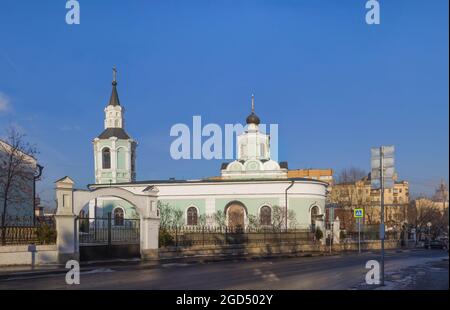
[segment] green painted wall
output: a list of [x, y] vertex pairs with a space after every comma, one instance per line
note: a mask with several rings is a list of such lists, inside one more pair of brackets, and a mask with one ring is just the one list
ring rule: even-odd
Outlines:
[[185, 212], [188, 207], [192, 205], [196, 206], [198, 209], [200, 214], [198, 215], [205, 214], [205, 204], [206, 204], [204, 199], [164, 199], [166, 200], [161, 200], [161, 203], [169, 204], [171, 207], [176, 208]]
[[126, 152], [125, 148], [121, 147], [117, 149], [117, 169], [120, 170], [126, 169]]
[[224, 211], [225, 207], [229, 202], [234, 201], [234, 200], [239, 201], [245, 205], [247, 209], [247, 211], [251, 214], [257, 215], [259, 208], [264, 204], [269, 204], [273, 206], [279, 205], [279, 198], [241, 198], [237, 197], [232, 199], [225, 198], [227, 199], [221, 198], [215, 199], [215, 204], [216, 210], [220, 210]]
[[303, 226], [311, 224], [310, 211], [310, 207], [317, 205], [320, 209], [320, 213], [325, 213], [325, 199], [298, 198], [288, 198], [288, 205], [289, 209], [295, 211], [296, 219], [298, 224]]
[[[319, 207], [321, 213], [325, 213], [325, 199], [301, 198], [289, 198], [288, 202], [290, 211], [294, 209], [297, 225], [307, 228], [311, 224], [310, 212], [310, 208], [315, 205]], [[262, 205], [267, 204], [274, 206], [279, 205], [279, 198], [242, 198], [236, 197], [232, 199], [226, 198], [215, 198], [215, 210], [223, 210], [228, 203], [235, 200], [244, 204], [250, 214], [257, 215], [259, 209]], [[125, 218], [138, 218], [139, 216], [134, 206], [125, 200], [104, 200], [102, 209], [97, 211], [99, 216], [106, 216], [108, 212], [113, 212], [114, 208], [119, 206], [125, 209]], [[172, 207], [181, 210], [185, 214], [187, 208], [193, 205], [197, 207], [199, 211], [199, 215], [205, 214], [206, 207], [206, 203], [205, 199], [162, 199], [161, 203], [169, 204]]]
[[125, 200], [104, 200], [103, 203], [103, 207], [97, 209], [97, 216], [100, 217], [106, 217], [109, 212], [113, 213], [113, 210], [117, 207], [121, 207], [124, 209], [125, 213], [124, 218], [127, 219], [132, 219], [139, 218], [139, 214], [138, 214], [136, 209], [132, 204]]

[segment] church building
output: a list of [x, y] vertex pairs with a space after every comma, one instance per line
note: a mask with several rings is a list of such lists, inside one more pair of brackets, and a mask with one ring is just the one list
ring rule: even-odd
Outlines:
[[[255, 112], [255, 103], [252, 95], [251, 112], [246, 119], [247, 128], [237, 139], [237, 159], [231, 162], [222, 164], [220, 177], [192, 180], [136, 180], [136, 153], [137, 143], [125, 130], [124, 109], [119, 100], [115, 70], [111, 96], [105, 110], [104, 131], [93, 140], [95, 169], [95, 184], [89, 185], [91, 189], [113, 186], [122, 188], [135, 193], [140, 193], [150, 187], [158, 192], [158, 204], [182, 211], [184, 225], [191, 226], [204, 225], [215, 226], [215, 213], [222, 211], [226, 218], [226, 226], [234, 228], [239, 227], [243, 228], [248, 227], [250, 218], [256, 218], [263, 225], [271, 226], [275, 208], [289, 214], [287, 226], [291, 228], [306, 229], [313, 227], [316, 218], [324, 214], [328, 183], [322, 181], [302, 178], [288, 178], [287, 162], [278, 163], [270, 158], [270, 137], [259, 130], [260, 119]], [[140, 217], [133, 205], [119, 198], [107, 197], [97, 199], [89, 204], [89, 216], [103, 216], [107, 213], [111, 213], [114, 219], [114, 225], [123, 224], [123, 219]], [[200, 218], [206, 221], [201, 223]]]

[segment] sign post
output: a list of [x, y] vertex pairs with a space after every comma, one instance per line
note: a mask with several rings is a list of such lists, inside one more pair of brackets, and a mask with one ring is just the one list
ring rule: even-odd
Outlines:
[[384, 262], [385, 258], [384, 247], [385, 232], [384, 211], [384, 188], [394, 188], [394, 146], [382, 146], [371, 149], [371, 184], [373, 189], [380, 189], [380, 202], [381, 212], [380, 229], [381, 251], [381, 264], [380, 268], [381, 276], [381, 285], [384, 286]]
[[332, 204], [329, 209], [329, 216], [330, 232], [330, 249], [329, 247], [330, 255], [332, 252], [332, 247], [334, 236], [334, 208]]
[[360, 208], [356, 208], [358, 209], [354, 209], [354, 217], [357, 219], [358, 223], [358, 252], [361, 253], [361, 218], [365, 217], [364, 216], [364, 209]]

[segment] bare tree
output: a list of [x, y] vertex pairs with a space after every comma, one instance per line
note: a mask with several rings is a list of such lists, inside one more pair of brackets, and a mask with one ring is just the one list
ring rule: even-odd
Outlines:
[[336, 185], [332, 190], [330, 194], [330, 201], [338, 206], [336, 213], [340, 220], [342, 227], [350, 231], [355, 229], [355, 221], [353, 213], [355, 208], [364, 208], [369, 222], [373, 220], [373, 215], [374, 211], [370, 204], [370, 193], [365, 193], [366, 189], [362, 181], [358, 180], [351, 183], [345, 183]]
[[[21, 133], [12, 126], [6, 132], [5, 142], [0, 140], [0, 200], [2, 204], [1, 224], [2, 230], [2, 244], [6, 244], [6, 223], [9, 204], [22, 202], [29, 195], [24, 195], [25, 191], [29, 190], [30, 184], [33, 180], [35, 171], [34, 162], [34, 157], [37, 153], [36, 148], [25, 141], [25, 135]], [[34, 204], [33, 211], [34, 213]]]
[[224, 230], [226, 227], [227, 226], [226, 221], [226, 213], [221, 210], [217, 210], [213, 215], [214, 221], [217, 226], [220, 230]]
[[272, 209], [272, 224], [274, 229], [276, 230], [280, 230], [284, 227], [285, 219], [285, 208], [278, 206], [273, 206]]
[[351, 168], [346, 168], [340, 171], [336, 178], [336, 184], [343, 184], [354, 183], [361, 180], [368, 175], [367, 174], [364, 170], [354, 167], [349, 167]]
[[432, 230], [437, 234], [441, 233], [446, 230], [446, 228], [448, 225], [448, 211], [444, 209], [442, 213], [432, 200], [427, 198], [422, 198], [414, 200], [410, 203], [407, 215], [408, 215], [408, 222], [421, 231], [427, 230], [427, 223], [431, 223]]
[[342, 169], [336, 177], [336, 184], [333, 188], [330, 194], [330, 201], [338, 206], [336, 213], [339, 217], [342, 226], [347, 230], [354, 230], [356, 225], [353, 214], [355, 208], [364, 208], [368, 224], [371, 224], [375, 220], [376, 212], [371, 204], [370, 193], [365, 192], [367, 189], [365, 185], [366, 178], [368, 175], [364, 170], [354, 167]]
[[158, 208], [160, 220], [160, 226], [162, 227], [166, 227], [170, 226], [172, 217], [173, 207], [172, 209], [168, 203], [163, 203], [160, 201], [158, 201], [157, 206], [158, 204]]
[[297, 227], [298, 223], [296, 218], [296, 214], [294, 210], [288, 210], [287, 215], [286, 212], [286, 208], [275, 205], [275, 206], [272, 207], [272, 225], [273, 229], [280, 231], [284, 230], [286, 227], [286, 215], [287, 217], [288, 228], [293, 229]]
[[183, 211], [175, 208], [173, 207], [169, 204], [158, 201], [158, 207], [160, 218], [160, 226], [165, 228], [174, 227], [179, 227], [183, 225]]
[[251, 230], [256, 230], [260, 228], [261, 226], [260, 221], [260, 217], [258, 215], [248, 214], [247, 219], [248, 217], [248, 228]]

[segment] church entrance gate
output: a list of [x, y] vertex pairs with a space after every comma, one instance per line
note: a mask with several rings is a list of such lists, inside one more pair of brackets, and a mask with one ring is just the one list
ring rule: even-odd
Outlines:
[[108, 213], [106, 217], [97, 217], [93, 218], [87, 217], [82, 217], [78, 218], [80, 254], [80, 260], [84, 261], [120, 258], [136, 258], [140, 257], [140, 219], [132, 219], [116, 218], [112, 217], [111, 213]]
[[[157, 208], [157, 189], [151, 188], [146, 188], [138, 192], [133, 192], [117, 186], [111, 186], [89, 190], [74, 189], [74, 181], [68, 176], [56, 181], [57, 211], [55, 217], [56, 222], [58, 261], [65, 264], [69, 260], [75, 259], [92, 260], [107, 258], [140, 256], [135, 253], [140, 253], [141, 259], [158, 259], [159, 224], [160, 220]], [[104, 218], [86, 218], [79, 216], [84, 207], [92, 200], [101, 197], [116, 197], [127, 201], [134, 206], [139, 215], [139, 219], [125, 219], [122, 214], [108, 215]]]

